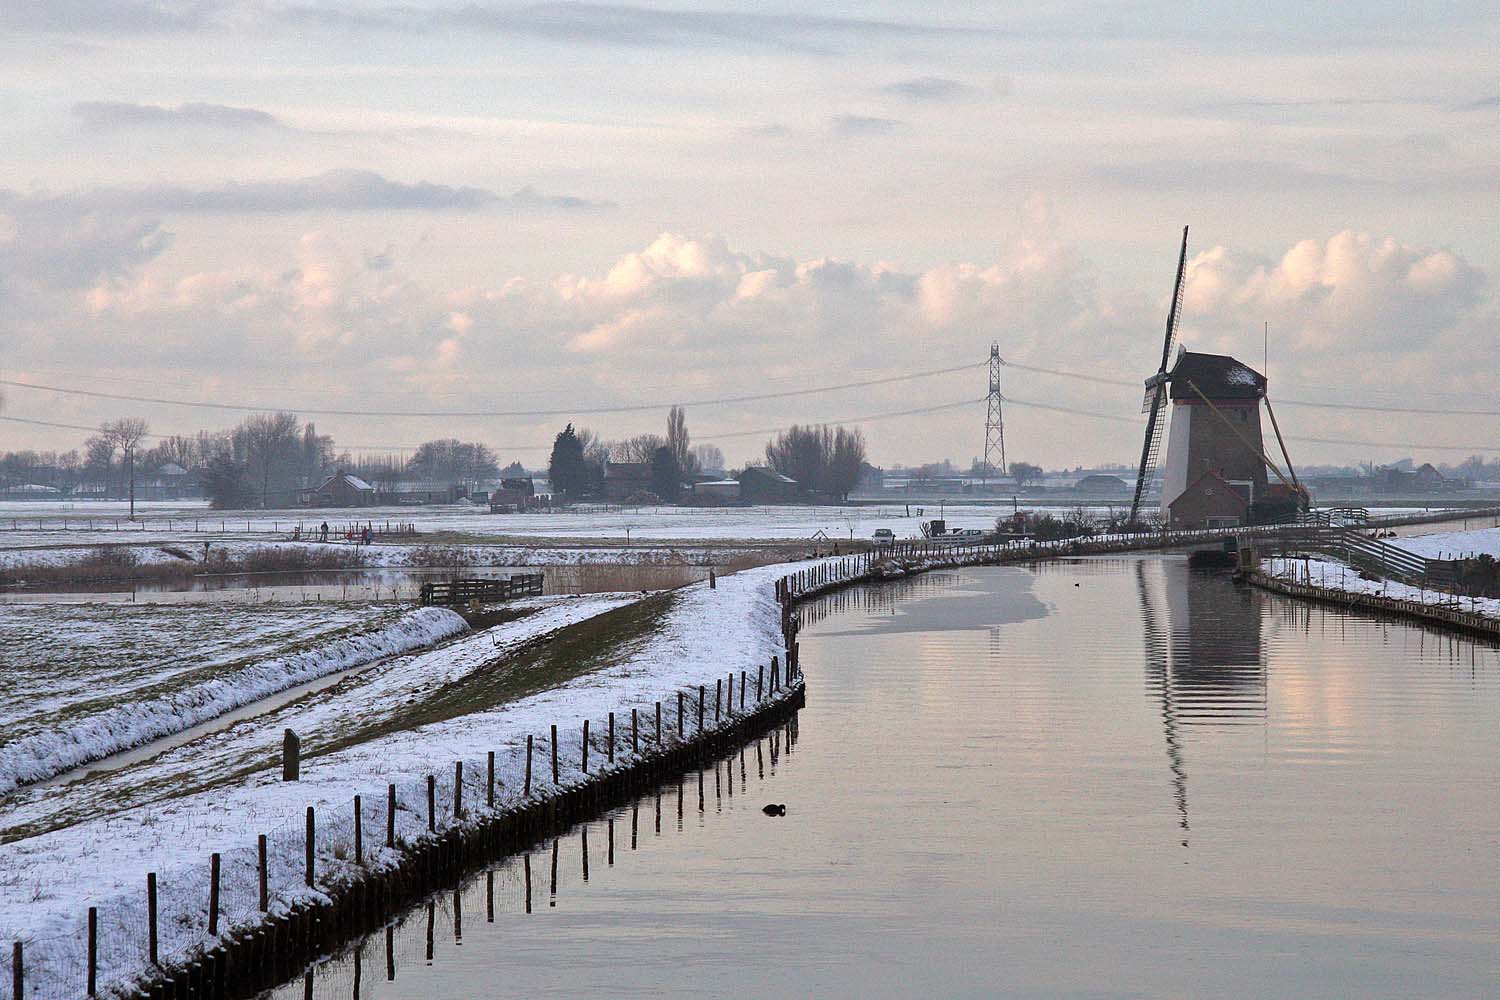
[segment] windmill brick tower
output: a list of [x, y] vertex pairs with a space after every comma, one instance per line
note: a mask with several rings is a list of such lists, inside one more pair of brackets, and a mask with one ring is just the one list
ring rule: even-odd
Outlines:
[[1160, 508], [1165, 522], [1175, 527], [1238, 526], [1249, 522], [1251, 504], [1268, 496], [1268, 480], [1260, 418], [1260, 405], [1266, 394], [1267, 378], [1232, 357], [1181, 351], [1168, 376], [1172, 407]]

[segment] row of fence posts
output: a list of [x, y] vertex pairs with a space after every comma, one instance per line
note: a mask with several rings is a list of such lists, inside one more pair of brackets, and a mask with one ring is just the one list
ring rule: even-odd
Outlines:
[[[756, 703], [792, 685], [800, 675], [798, 645], [793, 638], [788, 645], [784, 672], [779, 657], [757, 668], [754, 682]], [[157, 872], [146, 873], [147, 918], [147, 958], [152, 968], [161, 969]], [[216, 852], [210, 856], [207, 931], [209, 939], [218, 937], [221, 920], [221, 855]], [[314, 806], [305, 807], [303, 886], [315, 888], [317, 871], [317, 814]], [[98, 909], [88, 908], [86, 995], [95, 997], [99, 988]], [[271, 899], [267, 834], [257, 835], [257, 909], [262, 915], [269, 912]], [[712, 724], [716, 726], [735, 711], [735, 671], [715, 680]], [[283, 738], [283, 780], [299, 779], [300, 740], [288, 729]], [[396, 783], [387, 783], [384, 847], [396, 849], [398, 798]], [[366, 860], [363, 824], [363, 796], [354, 795], [354, 863], [363, 868]], [[12, 948], [12, 1000], [24, 1000], [24, 942], [14, 941]], [[465, 819], [463, 761], [454, 762], [452, 816], [457, 822]], [[533, 799], [535, 738], [527, 735], [521, 799]], [[437, 835], [436, 775], [425, 776], [427, 835]], [[676, 691], [675, 736], [678, 744], [687, 743], [688, 692]], [[562, 785], [562, 762], [559, 756], [558, 726], [550, 726], [550, 770], [554, 793]], [[708, 728], [707, 684], [697, 686], [695, 739], [703, 737]], [[606, 764], [614, 764], [619, 743], [616, 712], [609, 712], [605, 745]], [[488, 752], [486, 766], [485, 807], [494, 811], [496, 787], [495, 751]], [[653, 741], [657, 751], [665, 747], [671, 734], [663, 729], [663, 702], [654, 703]], [[630, 753], [640, 755], [642, 739], [640, 710], [630, 709]], [[580, 772], [590, 779], [590, 720], [583, 720]], [[739, 670], [738, 675], [738, 708], [743, 714], [751, 680], [747, 670]], [[777, 590], [787, 608], [793, 599], [788, 577], [778, 582]], [[204, 976], [222, 976], [223, 965], [221, 950]]]
[[[338, 529], [330, 527], [330, 537], [345, 532], [360, 532], [367, 526], [374, 535], [389, 535], [413, 536], [419, 533], [416, 522], [384, 522], [383, 528], [372, 522], [353, 522]], [[61, 531], [78, 530], [82, 531], [109, 530], [121, 531], [121, 518], [115, 518], [99, 522], [106, 524], [112, 523], [113, 528], [96, 528], [96, 519], [79, 519], [76, 529], [69, 529], [69, 519], [61, 518]], [[296, 529], [303, 540], [313, 539], [317, 527], [300, 521], [294, 523], [289, 521], [287, 530]], [[135, 520], [127, 519], [127, 528], [144, 531], [149, 529], [150, 519], [143, 518]], [[165, 522], [167, 531], [179, 530], [187, 531], [187, 521], [168, 518]], [[206, 530], [201, 519], [193, 519], [191, 531], [196, 534]], [[25, 530], [46, 530], [45, 521], [39, 520], [33, 525], [29, 524]], [[280, 521], [273, 520], [270, 533], [281, 534]], [[254, 533], [253, 522], [246, 520], [244, 532]], [[228, 533], [227, 520], [221, 519], [220, 533]], [[12, 519], [12, 531], [21, 531], [18, 519]], [[156, 522], [160, 531], [161, 522]]]

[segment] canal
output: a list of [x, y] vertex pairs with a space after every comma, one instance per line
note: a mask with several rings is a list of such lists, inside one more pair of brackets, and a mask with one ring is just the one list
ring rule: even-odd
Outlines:
[[[794, 727], [753, 741], [731, 758], [478, 874], [272, 995], [401, 998], [608, 995], [965, 996], [1474, 996], [1491, 994], [1500, 978], [1500, 780], [1500, 656], [1495, 648], [1406, 625], [1362, 618], [1237, 587], [1227, 576], [1190, 571], [1183, 558], [1144, 556], [943, 572], [845, 591], [804, 606], [803, 661], [810, 693]], [[766, 803], [786, 803], [785, 818], [763, 815]]]

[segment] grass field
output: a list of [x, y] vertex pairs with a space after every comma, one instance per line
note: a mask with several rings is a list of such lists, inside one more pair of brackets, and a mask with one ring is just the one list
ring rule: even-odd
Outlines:
[[0, 692], [0, 796], [19, 782], [37, 780], [149, 739], [175, 732], [293, 684], [384, 656], [425, 646], [465, 628], [459, 616], [433, 608], [414, 612], [395, 605], [322, 604], [232, 605], [12, 605], [0, 605], [0, 648], [7, 650]]

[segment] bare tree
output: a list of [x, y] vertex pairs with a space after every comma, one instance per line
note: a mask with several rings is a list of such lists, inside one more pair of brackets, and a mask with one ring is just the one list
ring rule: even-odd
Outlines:
[[679, 472], [683, 476], [688, 476], [695, 472], [697, 468], [695, 456], [692, 451], [690, 438], [685, 419], [685, 412], [681, 406], [673, 405], [668, 412], [666, 445], [671, 450]]
[[651, 434], [642, 434], [625, 440], [612, 443], [609, 448], [612, 461], [646, 464], [651, 463], [657, 449], [668, 446], [666, 440], [659, 435]]
[[835, 429], [826, 472], [825, 490], [845, 500], [858, 483], [861, 469], [867, 452], [862, 432], [856, 428], [850, 429], [841, 426]]
[[130, 519], [134, 520], [135, 490], [135, 456], [140, 442], [149, 432], [149, 427], [145, 420], [133, 417], [120, 419], [101, 425], [100, 434], [112, 447], [120, 450], [126, 467], [129, 483]]
[[694, 446], [692, 450], [693, 460], [699, 470], [723, 472], [726, 468], [724, 454], [720, 448], [712, 444], [699, 444]]
[[766, 445], [766, 460], [771, 467], [797, 481], [804, 491], [845, 499], [858, 482], [860, 468], [865, 458], [865, 444], [863, 435], [858, 429], [805, 426], [794, 425]]
[[296, 478], [296, 470], [301, 458], [301, 430], [297, 417], [292, 413], [279, 412], [272, 414], [257, 414], [245, 419], [234, 433], [242, 442], [249, 472], [260, 487], [261, 507], [268, 507], [273, 479], [279, 486]]

